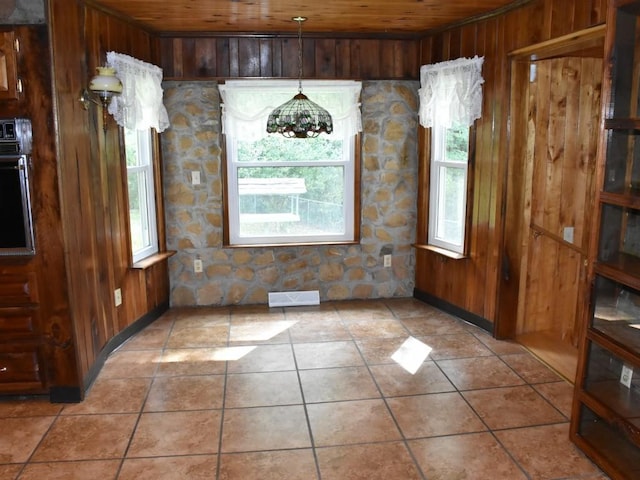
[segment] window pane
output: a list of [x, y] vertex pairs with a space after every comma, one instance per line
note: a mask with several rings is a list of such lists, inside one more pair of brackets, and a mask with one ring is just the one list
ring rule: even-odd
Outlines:
[[456, 245], [463, 245], [463, 240], [464, 224], [466, 179], [465, 170], [460, 168], [446, 167], [440, 167], [439, 172], [439, 181], [438, 214], [436, 238], [442, 241]]
[[129, 208], [132, 246], [133, 253], [150, 245], [149, 228], [148, 229], [149, 217], [146, 199], [148, 193], [147, 184], [144, 172], [133, 172], [128, 175]]
[[134, 167], [140, 165], [140, 157], [138, 145], [138, 135], [136, 130], [124, 129], [125, 135], [125, 140], [126, 162], [127, 167]]
[[458, 127], [445, 129], [445, 145], [446, 157], [443, 161], [454, 162], [458, 162], [467, 163], [468, 159], [469, 143], [469, 127], [458, 126]]
[[155, 204], [154, 179], [151, 142], [151, 130], [140, 131], [124, 129], [125, 141], [125, 148], [127, 167], [127, 186], [129, 206], [129, 218], [132, 254], [134, 263], [158, 251], [157, 242]]
[[313, 161], [343, 161], [343, 141], [321, 137], [302, 139], [288, 138], [273, 135], [256, 141], [246, 141], [238, 140], [238, 162], [256, 162], [285, 161], [289, 162], [302, 161], [306, 162]]
[[[350, 114], [359, 108], [352, 84], [348, 86], [333, 85], [324, 95], [314, 99], [324, 106], [335, 104], [341, 120], [334, 134], [303, 139], [287, 138], [277, 134], [262, 136], [264, 125], [260, 122], [260, 135], [252, 129], [258, 124], [225, 115], [230, 128], [225, 129], [226, 147], [225, 220], [228, 230], [225, 240], [231, 245], [276, 245], [355, 242], [356, 222], [359, 217], [356, 207], [359, 192], [355, 191], [359, 179], [356, 137], [344, 135], [349, 123], [358, 119]], [[256, 102], [274, 106], [282, 103], [277, 90], [259, 86], [251, 87], [236, 85], [232, 83], [223, 87], [230, 109], [233, 102], [246, 106], [233, 111], [255, 110]]]
[[318, 167], [302, 166], [292, 167], [242, 167], [238, 169], [238, 183], [240, 236], [245, 237], [265, 236], [342, 234], [345, 230], [344, 203], [344, 168], [340, 166], [322, 166]]

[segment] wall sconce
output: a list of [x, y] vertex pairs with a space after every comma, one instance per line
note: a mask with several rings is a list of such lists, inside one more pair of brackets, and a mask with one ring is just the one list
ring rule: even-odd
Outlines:
[[[114, 95], [118, 95], [123, 91], [123, 86], [121, 82], [115, 74], [115, 69], [107, 66], [97, 67], [97, 75], [92, 78], [89, 85], [89, 89], [83, 90], [79, 99], [86, 111], [89, 107], [89, 103], [94, 103], [98, 105], [102, 105], [103, 123], [103, 130], [107, 131], [108, 107], [111, 99]], [[95, 94], [100, 99], [99, 103], [94, 97]]]

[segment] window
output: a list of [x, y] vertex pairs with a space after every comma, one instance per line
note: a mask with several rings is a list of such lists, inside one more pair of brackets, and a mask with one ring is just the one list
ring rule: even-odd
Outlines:
[[427, 228], [427, 244], [462, 256], [466, 253], [466, 239], [468, 212], [468, 201], [470, 177], [470, 146], [473, 121], [481, 117], [483, 79], [481, 73], [483, 58], [475, 57], [471, 59], [462, 58], [421, 67], [421, 87], [419, 91], [420, 105], [419, 113], [420, 123], [423, 127], [431, 129], [431, 147], [429, 169], [429, 202]]
[[229, 229], [231, 244], [272, 244], [354, 241], [354, 142], [322, 135], [316, 138], [294, 139], [274, 135], [259, 140], [251, 141], [229, 138], [227, 151], [228, 181]]
[[107, 55], [107, 64], [115, 69], [123, 85], [122, 93], [114, 97], [109, 105], [109, 111], [120, 126], [124, 142], [124, 154], [126, 161], [126, 175], [129, 210], [129, 219], [132, 260], [134, 264], [159, 252], [157, 223], [155, 181], [159, 162], [155, 146], [156, 132], [160, 133], [169, 126], [168, 115], [162, 100], [162, 70], [156, 66], [121, 53], [110, 51]]
[[268, 114], [273, 108], [290, 99], [297, 89], [297, 82], [285, 81], [240, 81], [227, 83], [220, 87], [223, 98], [223, 127], [226, 139], [226, 179], [225, 187], [227, 243], [231, 245], [266, 245], [352, 242], [356, 240], [358, 216], [359, 193], [356, 189], [359, 165], [356, 145], [360, 128], [359, 103], [360, 84], [353, 82], [313, 82], [313, 86], [305, 85], [302, 90], [310, 99], [328, 109], [334, 119], [334, 133], [306, 139], [285, 138], [277, 134], [266, 135], [266, 122]]
[[156, 210], [154, 180], [152, 137], [151, 129], [138, 130], [123, 128], [125, 141], [129, 211], [129, 218], [131, 239], [132, 257], [134, 263], [158, 252]]
[[428, 243], [460, 254], [464, 253], [466, 227], [467, 185], [469, 158], [469, 127], [463, 126], [448, 127], [432, 127], [432, 148], [431, 152], [429, 216]]

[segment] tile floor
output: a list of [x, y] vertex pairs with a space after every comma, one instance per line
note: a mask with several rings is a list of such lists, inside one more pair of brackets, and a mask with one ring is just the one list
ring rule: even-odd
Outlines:
[[[567, 439], [572, 387], [514, 343], [496, 341], [481, 330], [413, 299], [326, 303], [318, 307], [277, 308], [255, 307], [173, 309], [113, 353], [82, 404], [56, 405], [41, 401], [0, 401], [0, 480], [210, 479], [273, 480], [427, 479], [432, 480], [607, 479]], [[406, 355], [410, 336], [415, 347], [433, 347], [426, 361]]]

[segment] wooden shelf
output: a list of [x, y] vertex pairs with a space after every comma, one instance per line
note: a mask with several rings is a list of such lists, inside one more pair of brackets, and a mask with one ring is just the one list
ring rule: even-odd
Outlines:
[[640, 209], [640, 188], [635, 188], [627, 187], [629, 188], [611, 191], [602, 191], [600, 194], [600, 201], [608, 204], [635, 209]]
[[623, 477], [616, 477], [631, 479], [640, 478], [640, 452], [633, 444], [602, 419], [589, 422], [582, 421], [579, 434], [582, 440], [586, 442], [593, 450], [594, 456], [598, 457], [598, 464], [607, 464], [610, 468], [606, 470], [610, 472], [612, 471]]
[[640, 290], [640, 258], [621, 252], [606, 261], [600, 261], [595, 264], [595, 272], [603, 276], [626, 285], [636, 290]]
[[628, 322], [615, 322], [594, 320], [593, 329], [619, 344], [632, 351], [636, 352], [640, 351], [640, 329], [634, 327]]
[[605, 120], [604, 125], [606, 129], [621, 130], [640, 130], [640, 118], [611, 118]]
[[635, 428], [638, 429], [637, 425], [640, 418], [640, 393], [634, 388], [627, 388], [618, 381], [612, 380], [592, 382], [586, 386], [585, 391], [600, 402], [616, 413]]
[[[638, 115], [638, 86], [637, 73], [640, 66], [640, 0], [608, 0], [607, 27], [605, 43], [605, 72], [602, 87], [602, 107], [604, 134], [600, 137], [598, 167], [600, 171], [599, 216], [594, 217], [595, 239], [594, 248], [598, 245], [598, 254], [589, 273], [592, 284], [591, 310], [593, 315], [583, 330], [586, 336], [581, 342], [579, 377], [576, 382], [575, 407], [571, 421], [571, 438], [580, 447], [614, 480], [640, 479], [640, 387], [638, 380], [640, 365], [640, 327], [640, 256], [620, 251], [634, 252], [640, 249], [640, 163], [637, 153], [640, 137], [640, 119]], [[619, 381], [628, 367], [633, 369], [628, 387]]]

